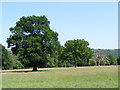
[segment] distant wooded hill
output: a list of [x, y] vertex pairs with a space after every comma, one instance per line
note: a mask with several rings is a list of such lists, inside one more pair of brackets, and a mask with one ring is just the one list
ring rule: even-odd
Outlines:
[[93, 51], [98, 51], [99, 50], [105, 54], [109, 55], [110, 54], [114, 55], [118, 55], [118, 49], [93, 49]]

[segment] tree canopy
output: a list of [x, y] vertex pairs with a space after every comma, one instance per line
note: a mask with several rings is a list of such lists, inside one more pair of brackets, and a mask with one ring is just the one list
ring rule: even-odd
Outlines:
[[77, 65], [87, 65], [89, 63], [89, 59], [93, 56], [92, 48], [91, 50], [88, 46], [90, 44], [86, 41], [84, 40], [80, 40], [79, 39], [75, 40], [68, 40], [65, 44], [65, 49], [63, 53], [65, 58], [67, 58], [64, 60], [68, 60], [66, 61], [74, 63], [75, 68]]
[[0, 48], [1, 50], [0, 51], [2, 51], [2, 57], [0, 58], [2, 61], [2, 67], [3, 69], [7, 69], [11, 68], [12, 64], [11, 66], [11, 61], [9, 57], [10, 57], [10, 55], [3, 45], [1, 44], [0, 43]]
[[34, 15], [32, 16], [24, 17], [20, 18], [20, 20], [16, 22], [16, 26], [15, 27], [11, 27], [10, 30], [12, 34], [8, 39], [7, 37], [8, 48], [10, 48], [10, 46], [13, 53], [13, 54], [18, 55], [19, 55], [19, 59], [21, 60], [24, 65], [32, 66], [33, 67], [33, 71], [36, 71], [39, 64], [42, 67], [44, 67], [48, 61], [47, 58], [48, 54], [50, 54], [52, 56], [59, 48], [60, 44], [58, 40], [58, 33], [51, 30], [49, 25], [50, 23], [46, 17], [47, 16], [34, 16]]
[[[0, 59], [2, 61], [2, 65], [0, 65], [2, 68], [3, 69], [15, 69], [22, 68], [25, 67], [21, 64], [20, 60], [19, 62], [17, 56], [14, 56], [11, 52], [6, 49], [5, 48], [1, 43], [0, 45], [0, 54], [1, 54]], [[3, 53], [1, 53], [1, 52], [2, 52]], [[0, 61], [0, 63], [1, 63], [1, 62]]]

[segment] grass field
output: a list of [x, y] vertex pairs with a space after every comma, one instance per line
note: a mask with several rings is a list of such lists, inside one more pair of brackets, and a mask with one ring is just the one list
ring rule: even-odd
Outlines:
[[98, 66], [94, 67], [88, 67], [66, 68], [42, 68], [41, 71], [35, 72], [30, 72], [30, 70], [20, 70], [10, 71], [12, 70], [3, 71], [2, 76], [2, 87], [5, 88], [117, 88], [118, 86], [118, 66]]

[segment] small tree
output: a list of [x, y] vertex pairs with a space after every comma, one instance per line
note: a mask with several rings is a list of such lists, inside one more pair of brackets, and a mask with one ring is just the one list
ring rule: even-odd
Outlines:
[[87, 46], [90, 44], [86, 41], [84, 40], [80, 40], [78, 39], [76, 40], [68, 40], [65, 44], [64, 57], [65, 55], [66, 60], [70, 62], [74, 62], [74, 66], [77, 67], [78, 62], [82, 64], [80, 65], [88, 65], [90, 57], [91, 59], [93, 55], [92, 49], [91, 49]]
[[12, 35], [7, 39], [8, 47], [9, 48], [11, 47], [12, 52], [13, 50], [13, 54], [18, 55], [19, 53], [19, 58], [25, 66], [31, 66], [33, 67], [33, 71], [37, 71], [37, 67], [45, 67], [46, 63], [48, 62], [47, 58], [48, 54], [53, 55], [54, 52], [57, 51], [60, 45], [58, 41], [58, 33], [57, 33], [50, 29], [49, 25], [50, 23], [46, 17], [44, 16], [34, 16], [34, 15], [32, 16], [24, 17], [24, 16], [17, 22], [15, 27], [10, 28]]
[[96, 60], [97, 66], [98, 66], [102, 65], [104, 61], [102, 61], [107, 59], [107, 55], [104, 53], [105, 52], [100, 49], [96, 49], [98, 50], [92, 50], [94, 51], [94, 55], [93, 59]]

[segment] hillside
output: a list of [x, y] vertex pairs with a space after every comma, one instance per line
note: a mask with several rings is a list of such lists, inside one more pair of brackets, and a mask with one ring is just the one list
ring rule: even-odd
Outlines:
[[118, 49], [93, 49], [93, 51], [98, 51], [99, 50], [103, 53], [109, 55], [107, 54], [118, 55]]

